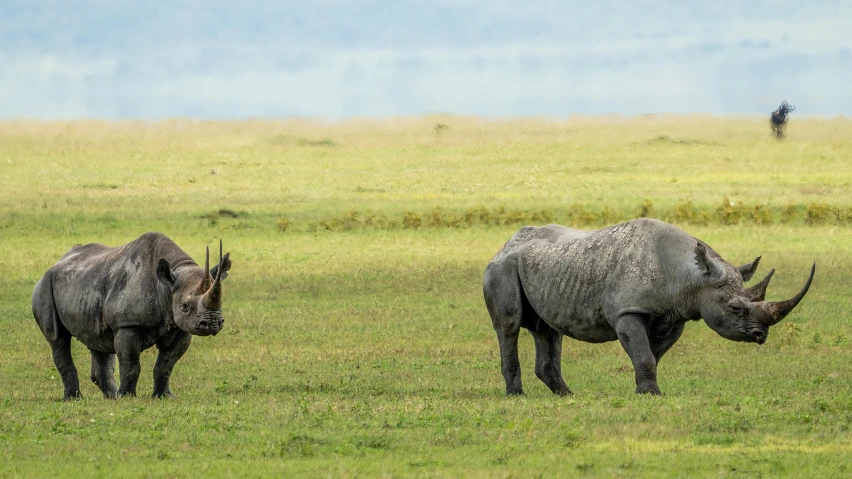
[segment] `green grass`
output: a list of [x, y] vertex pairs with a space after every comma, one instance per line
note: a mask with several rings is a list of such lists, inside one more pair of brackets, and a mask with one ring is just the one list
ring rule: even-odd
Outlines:
[[[852, 122], [844, 119], [792, 121], [785, 142], [772, 139], [765, 121], [700, 117], [580, 118], [559, 122], [528, 120], [488, 122], [472, 118], [445, 117], [319, 124], [306, 122], [0, 122], [0, 336], [5, 342], [0, 361], [0, 477], [270, 477], [844, 477], [850, 474], [852, 407], [852, 244], [851, 238]], [[535, 376], [533, 339], [524, 332], [520, 345], [526, 398], [504, 398], [496, 339], [482, 298], [481, 277], [488, 260], [521, 225], [555, 221], [586, 228], [641, 215], [666, 218], [706, 241], [735, 265], [763, 256], [759, 277], [777, 267], [768, 299], [787, 298], [801, 287], [813, 260], [818, 272], [806, 300], [759, 345], [727, 342], [700, 322], [693, 323], [659, 365], [661, 397], [634, 396], [631, 362], [617, 343], [589, 344], [565, 340], [562, 371], [575, 396], [555, 398]], [[164, 231], [197, 259], [221, 237], [234, 262], [225, 290], [225, 329], [216, 338], [197, 338], [171, 376], [175, 401], [150, 400], [154, 349], [143, 353], [138, 397], [106, 401], [88, 378], [88, 351], [73, 343], [84, 400], [61, 403], [62, 386], [28, 305], [33, 286], [42, 273], [75, 243], [123, 244], [146, 231]]]

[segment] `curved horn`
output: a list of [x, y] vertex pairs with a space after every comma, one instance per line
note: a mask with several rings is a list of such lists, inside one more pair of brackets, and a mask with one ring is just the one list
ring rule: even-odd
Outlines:
[[750, 287], [745, 289], [746, 294], [745, 295], [750, 301], [755, 302], [760, 302], [765, 300], [766, 290], [771, 279], [775, 272], [775, 269], [772, 269], [762, 281]]
[[774, 302], [765, 302], [760, 305], [760, 309], [764, 312], [759, 319], [765, 326], [771, 326], [778, 323], [791, 312], [805, 295], [811, 285], [815, 270], [815, 263], [813, 263], [810, 275], [806, 283], [800, 292], [792, 298], [784, 301]]
[[205, 273], [201, 283], [198, 288], [198, 293], [200, 294], [204, 293], [209, 289], [211, 285], [211, 281], [209, 265], [209, 247], [206, 248], [205, 267]]
[[221, 295], [222, 291], [221, 286], [221, 277], [223, 268], [222, 243], [220, 238], [219, 268], [217, 270], [217, 274], [209, 290], [204, 295], [202, 301], [205, 308], [210, 309], [221, 309]]

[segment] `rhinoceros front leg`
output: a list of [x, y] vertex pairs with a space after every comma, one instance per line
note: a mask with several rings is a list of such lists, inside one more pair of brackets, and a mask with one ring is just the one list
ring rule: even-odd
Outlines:
[[174, 397], [169, 388], [169, 383], [170, 375], [175, 364], [184, 354], [189, 348], [191, 341], [191, 334], [181, 330], [177, 330], [173, 334], [160, 339], [157, 343], [159, 351], [156, 363], [154, 367], [154, 387], [152, 396], [156, 398], [170, 397]]
[[115, 354], [105, 353], [93, 350], [90, 350], [92, 362], [91, 367], [91, 379], [102, 391], [105, 397], [113, 399], [116, 398], [117, 390], [114, 377], [115, 359]]
[[136, 388], [140, 371], [139, 357], [143, 347], [143, 342], [141, 336], [134, 329], [128, 328], [123, 328], [118, 330], [115, 336], [115, 348], [118, 358], [120, 374], [120, 383], [118, 391], [118, 396], [136, 396]]
[[656, 361], [649, 342], [646, 323], [641, 315], [631, 314], [623, 314], [616, 320], [615, 327], [620, 342], [632, 361], [635, 373], [636, 393], [648, 393], [656, 395], [661, 394], [656, 377]]

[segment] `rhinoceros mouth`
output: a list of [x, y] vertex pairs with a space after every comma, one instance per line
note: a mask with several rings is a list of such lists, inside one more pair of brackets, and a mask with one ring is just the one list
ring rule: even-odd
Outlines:
[[208, 313], [199, 315], [194, 325], [194, 329], [193, 334], [200, 336], [205, 336], [212, 335], [214, 336], [220, 332], [223, 326], [224, 320], [220, 314], [212, 314]]
[[223, 325], [223, 321], [218, 323], [213, 323], [208, 325], [206, 324], [200, 324], [199, 326], [197, 335], [202, 336], [206, 336], [210, 335], [214, 336], [218, 334], [221, 330]]

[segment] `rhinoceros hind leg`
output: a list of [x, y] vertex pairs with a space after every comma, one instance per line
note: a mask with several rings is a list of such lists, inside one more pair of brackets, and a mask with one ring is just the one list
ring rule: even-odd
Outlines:
[[81, 398], [78, 374], [71, 355], [71, 333], [62, 323], [55, 308], [55, 302], [53, 297], [52, 282], [49, 272], [38, 281], [35, 287], [32, 299], [32, 311], [37, 324], [51, 347], [53, 361], [63, 382], [64, 390], [63, 400], [67, 401], [72, 399]]
[[506, 396], [520, 395], [524, 394], [522, 385], [519, 359], [518, 352], [518, 342], [519, 330], [512, 332], [498, 331], [497, 333], [501, 357], [501, 369], [506, 385]]
[[82, 398], [80, 391], [78, 372], [71, 356], [71, 334], [62, 327], [56, 340], [50, 342], [53, 360], [63, 382], [64, 388], [63, 400], [66, 401]]
[[143, 347], [143, 341], [137, 332], [130, 328], [123, 328], [118, 330], [115, 336], [115, 350], [118, 357], [120, 380], [119, 388], [117, 392], [118, 396], [136, 396], [136, 388], [140, 371], [139, 357]]
[[567, 395], [572, 394], [565, 382], [562, 376], [561, 369], [562, 335], [554, 330], [543, 321], [539, 321], [537, 331], [530, 330], [535, 342], [536, 350], [536, 361], [535, 372], [537, 377], [547, 385], [554, 394], [561, 395]]
[[174, 336], [170, 335], [163, 338], [156, 343], [159, 350], [158, 356], [154, 368], [154, 387], [152, 396], [155, 398], [174, 397], [169, 388], [169, 381], [172, 370], [176, 363], [184, 354], [189, 348], [191, 341], [191, 334], [180, 330], [175, 332]]
[[498, 339], [501, 361], [501, 369], [506, 385], [506, 395], [524, 395], [521, 378], [521, 372], [518, 354], [518, 340], [521, 324], [521, 288], [516, 266], [504, 262], [490, 265], [486, 272], [484, 280], [484, 295], [487, 308]]
[[114, 375], [115, 365], [115, 354], [99, 352], [100, 351], [90, 350], [92, 362], [91, 367], [91, 379], [102, 391], [106, 398], [115, 399], [117, 392]]

